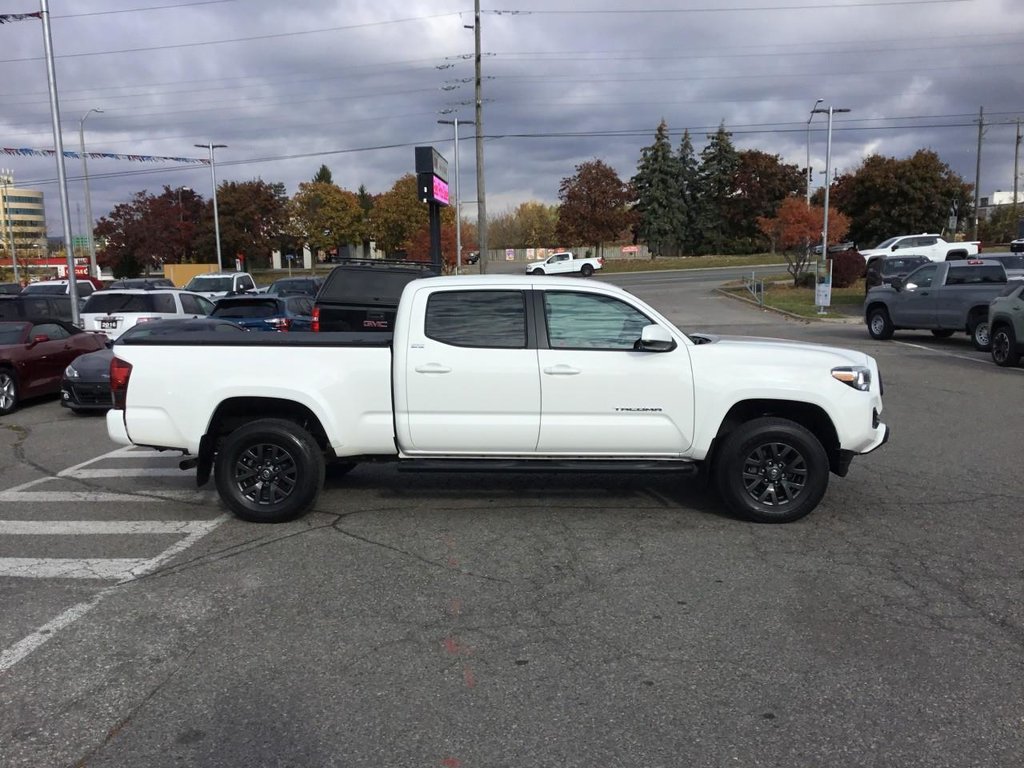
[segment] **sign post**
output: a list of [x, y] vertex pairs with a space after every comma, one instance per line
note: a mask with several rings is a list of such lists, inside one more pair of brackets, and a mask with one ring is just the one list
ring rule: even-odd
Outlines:
[[415, 147], [415, 163], [419, 200], [428, 204], [430, 235], [430, 249], [431, 263], [440, 274], [443, 266], [441, 250], [441, 207], [450, 205], [448, 178], [448, 164], [444, 157], [431, 146]]

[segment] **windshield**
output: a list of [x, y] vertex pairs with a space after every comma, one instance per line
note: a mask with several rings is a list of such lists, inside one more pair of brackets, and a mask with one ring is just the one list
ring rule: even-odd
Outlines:
[[86, 302], [82, 310], [83, 314], [96, 313], [135, 312], [154, 312], [175, 313], [175, 307], [173, 297], [168, 293], [148, 294], [109, 293], [102, 292], [93, 294]]
[[0, 344], [5, 345], [17, 344], [22, 341], [27, 323], [4, 322], [0, 324]]
[[202, 292], [228, 292], [232, 290], [232, 278], [226, 277], [195, 276], [186, 286], [187, 290]]
[[265, 318], [283, 314], [276, 299], [257, 299], [254, 300], [223, 302], [218, 303], [211, 314], [212, 317], [249, 318]]
[[66, 284], [31, 284], [22, 290], [22, 294], [53, 295], [64, 295], [68, 293], [68, 289]]

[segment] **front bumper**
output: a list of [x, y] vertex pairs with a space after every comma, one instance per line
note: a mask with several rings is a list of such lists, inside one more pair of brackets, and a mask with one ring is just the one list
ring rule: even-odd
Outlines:
[[107, 410], [113, 406], [112, 396], [109, 381], [97, 382], [76, 381], [68, 379], [64, 379], [61, 384], [61, 406], [76, 410]]

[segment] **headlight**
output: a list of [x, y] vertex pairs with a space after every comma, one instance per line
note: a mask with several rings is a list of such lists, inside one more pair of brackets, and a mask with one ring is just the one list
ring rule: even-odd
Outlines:
[[64, 376], [67, 378], [79, 378], [79, 373], [72, 364], [67, 366], [64, 372]]
[[871, 372], [869, 368], [865, 366], [846, 366], [833, 368], [831, 374], [835, 379], [844, 383], [860, 391], [869, 391], [871, 384]]

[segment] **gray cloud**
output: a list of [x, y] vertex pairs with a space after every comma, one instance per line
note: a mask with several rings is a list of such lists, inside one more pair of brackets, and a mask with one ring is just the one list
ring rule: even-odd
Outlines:
[[[1012, 189], [1015, 120], [1024, 114], [1024, 84], [1018, 64], [1024, 5], [1014, 0], [968, 0], [920, 3], [825, 0], [742, 0], [696, 3], [667, 0], [627, 4], [600, 0], [513, 2], [486, 0], [482, 17], [487, 208], [495, 213], [529, 199], [556, 202], [559, 182], [581, 162], [600, 157], [627, 179], [662, 117], [669, 123], [675, 145], [688, 128], [699, 151], [707, 134], [724, 121], [738, 147], [769, 151], [802, 166], [807, 148], [806, 119], [815, 98], [852, 111], [835, 118], [832, 159], [839, 172], [852, 170], [868, 152], [902, 157], [930, 147], [968, 181], [974, 182], [978, 108], [984, 105], [988, 122], [982, 154], [981, 194]], [[52, 21], [65, 148], [77, 151], [79, 120], [91, 107], [104, 109], [85, 122], [89, 151], [202, 157], [193, 144], [212, 140], [229, 146], [217, 153], [218, 179], [282, 181], [291, 193], [324, 162], [343, 186], [381, 192], [412, 167], [413, 145], [432, 143], [452, 161], [452, 127], [435, 122], [441, 117], [473, 120], [473, 74], [473, 15], [471, 2], [350, 2], [245, 0], [199, 3], [182, 0], [97, 0], [84, 12], [78, 4], [56, 3]], [[0, 25], [0, 146], [53, 147], [40, 23], [29, 21]], [[94, 211], [99, 217], [138, 190], [187, 185], [208, 196], [211, 182], [206, 168], [96, 160], [89, 164]], [[20, 184], [41, 187], [47, 195], [50, 233], [61, 230], [53, 159], [0, 156], [0, 167], [13, 168]], [[476, 197], [473, 126], [460, 129], [463, 198]], [[811, 127], [811, 165], [824, 170], [825, 119], [819, 114]], [[82, 196], [80, 163], [67, 161], [72, 216]], [[3, 13], [38, 11], [30, 0], [7, 0]]]

